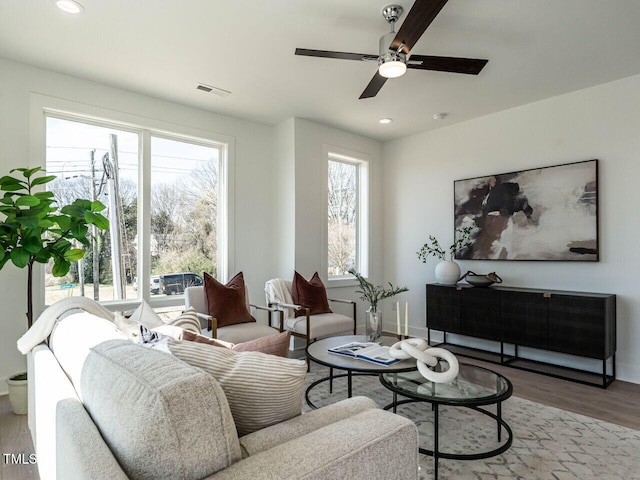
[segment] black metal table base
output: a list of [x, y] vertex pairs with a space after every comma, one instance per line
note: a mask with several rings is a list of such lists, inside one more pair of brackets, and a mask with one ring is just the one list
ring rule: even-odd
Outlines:
[[[439, 403], [431, 403], [434, 412], [434, 450], [425, 449], [419, 446], [420, 453], [434, 457], [434, 479], [437, 480], [438, 476], [438, 462], [440, 458], [448, 459], [467, 460], [475, 460], [489, 458], [500, 454], [509, 449], [512, 444], [513, 438], [513, 433], [509, 425], [502, 419], [501, 410], [501, 402], [496, 403], [497, 414], [476, 406], [464, 405], [453, 405], [456, 407], [470, 408], [494, 419], [497, 423], [497, 435], [499, 443], [502, 439], [502, 427], [507, 433], [507, 438], [506, 442], [497, 448], [489, 451], [481, 452], [470, 454], [458, 454], [439, 451]], [[394, 391], [394, 401], [383, 408], [386, 410], [392, 409], [395, 414], [398, 405], [410, 403], [430, 403], [426, 400], [408, 399], [397, 402], [397, 395]]]
[[347, 397], [352, 398], [352, 376], [378, 376], [378, 374], [376, 373], [354, 372], [350, 370], [345, 373], [334, 375], [333, 373], [333, 369], [330, 370], [330, 375], [315, 381], [308, 386], [305, 392], [305, 399], [309, 407], [313, 409], [317, 409], [320, 408], [311, 401], [309, 397], [311, 390], [320, 384], [329, 381], [330, 383], [330, 388], [329, 393], [333, 393], [333, 380], [337, 378], [347, 377], [348, 384], [347, 385]]

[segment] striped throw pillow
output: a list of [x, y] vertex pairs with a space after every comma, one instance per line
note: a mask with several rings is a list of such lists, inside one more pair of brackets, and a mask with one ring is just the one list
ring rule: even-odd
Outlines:
[[170, 338], [168, 344], [170, 352], [178, 358], [193, 366], [201, 368], [215, 378], [221, 385], [229, 404], [239, 436], [276, 424], [301, 414], [302, 397], [304, 390], [304, 382], [307, 366], [305, 360], [287, 359], [259, 352], [238, 352], [205, 344], [177, 340]]
[[200, 321], [194, 308], [189, 308], [183, 312], [180, 316], [166, 323], [168, 325], [176, 326], [186, 330], [192, 331], [199, 334], [201, 333], [201, 326]]

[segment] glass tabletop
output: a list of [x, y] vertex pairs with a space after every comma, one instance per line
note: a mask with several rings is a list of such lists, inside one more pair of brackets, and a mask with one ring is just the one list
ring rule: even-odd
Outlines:
[[[414, 370], [416, 369], [416, 361], [413, 359], [403, 360], [397, 363], [387, 366], [379, 365], [362, 360], [348, 357], [329, 352], [328, 349], [333, 348], [353, 342], [366, 342], [366, 337], [363, 335], [350, 335], [346, 336], [330, 337], [318, 340], [312, 343], [307, 347], [306, 352], [307, 356], [313, 361], [322, 365], [349, 371], [368, 373], [395, 372]], [[390, 346], [399, 340], [395, 337], [383, 335], [378, 342], [382, 345]]]
[[385, 387], [403, 396], [414, 399], [437, 403], [457, 405], [480, 405], [496, 403], [511, 396], [513, 387], [510, 381], [502, 375], [485, 368], [473, 365], [460, 363], [458, 376], [453, 381], [446, 383], [435, 383], [426, 379], [417, 371], [399, 373], [391, 372], [381, 374], [381, 381]]

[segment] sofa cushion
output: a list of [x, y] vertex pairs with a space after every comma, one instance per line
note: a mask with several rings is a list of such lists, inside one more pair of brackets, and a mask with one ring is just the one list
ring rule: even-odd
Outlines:
[[[309, 281], [308, 281], [296, 271], [292, 283], [292, 296], [294, 304], [303, 306], [310, 309], [310, 315], [326, 313], [331, 313], [332, 311], [329, 306], [325, 287], [316, 271]], [[295, 317], [306, 315], [305, 310], [295, 310]]]
[[81, 383], [84, 363], [92, 347], [104, 341], [115, 339], [128, 339], [127, 335], [116, 327], [113, 322], [84, 311], [78, 311], [69, 314], [57, 321], [49, 339], [49, 347], [54, 353], [58, 362], [73, 384], [79, 397], [82, 398]]
[[165, 353], [145, 348], [127, 341], [113, 340], [98, 345], [92, 349], [85, 362], [82, 379], [83, 403], [109, 447], [130, 479], [201, 479], [229, 466], [241, 458], [239, 443], [230, 410], [223, 391], [217, 381], [209, 375]]
[[242, 271], [235, 276], [225, 285], [222, 284], [210, 275], [204, 272], [204, 287], [205, 303], [208, 314], [216, 318], [218, 328], [231, 325], [256, 321], [249, 311], [246, 301], [245, 285]]
[[301, 414], [302, 397], [307, 366], [305, 361], [282, 358], [258, 352], [236, 352], [231, 350], [193, 342], [175, 340], [170, 338], [168, 342], [169, 350], [177, 357], [190, 364], [201, 368], [217, 379], [223, 388], [233, 415], [238, 433], [241, 436], [288, 419]]

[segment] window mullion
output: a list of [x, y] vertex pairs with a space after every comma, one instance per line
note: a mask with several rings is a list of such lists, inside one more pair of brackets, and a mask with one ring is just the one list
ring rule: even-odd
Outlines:
[[143, 299], [148, 302], [151, 294], [149, 289], [151, 265], [151, 217], [148, 213], [151, 208], [151, 135], [148, 130], [143, 130], [140, 135], [140, 148], [139, 175], [138, 210], [137, 214], [138, 218], [138, 248], [137, 252], [139, 296], [141, 294]]

